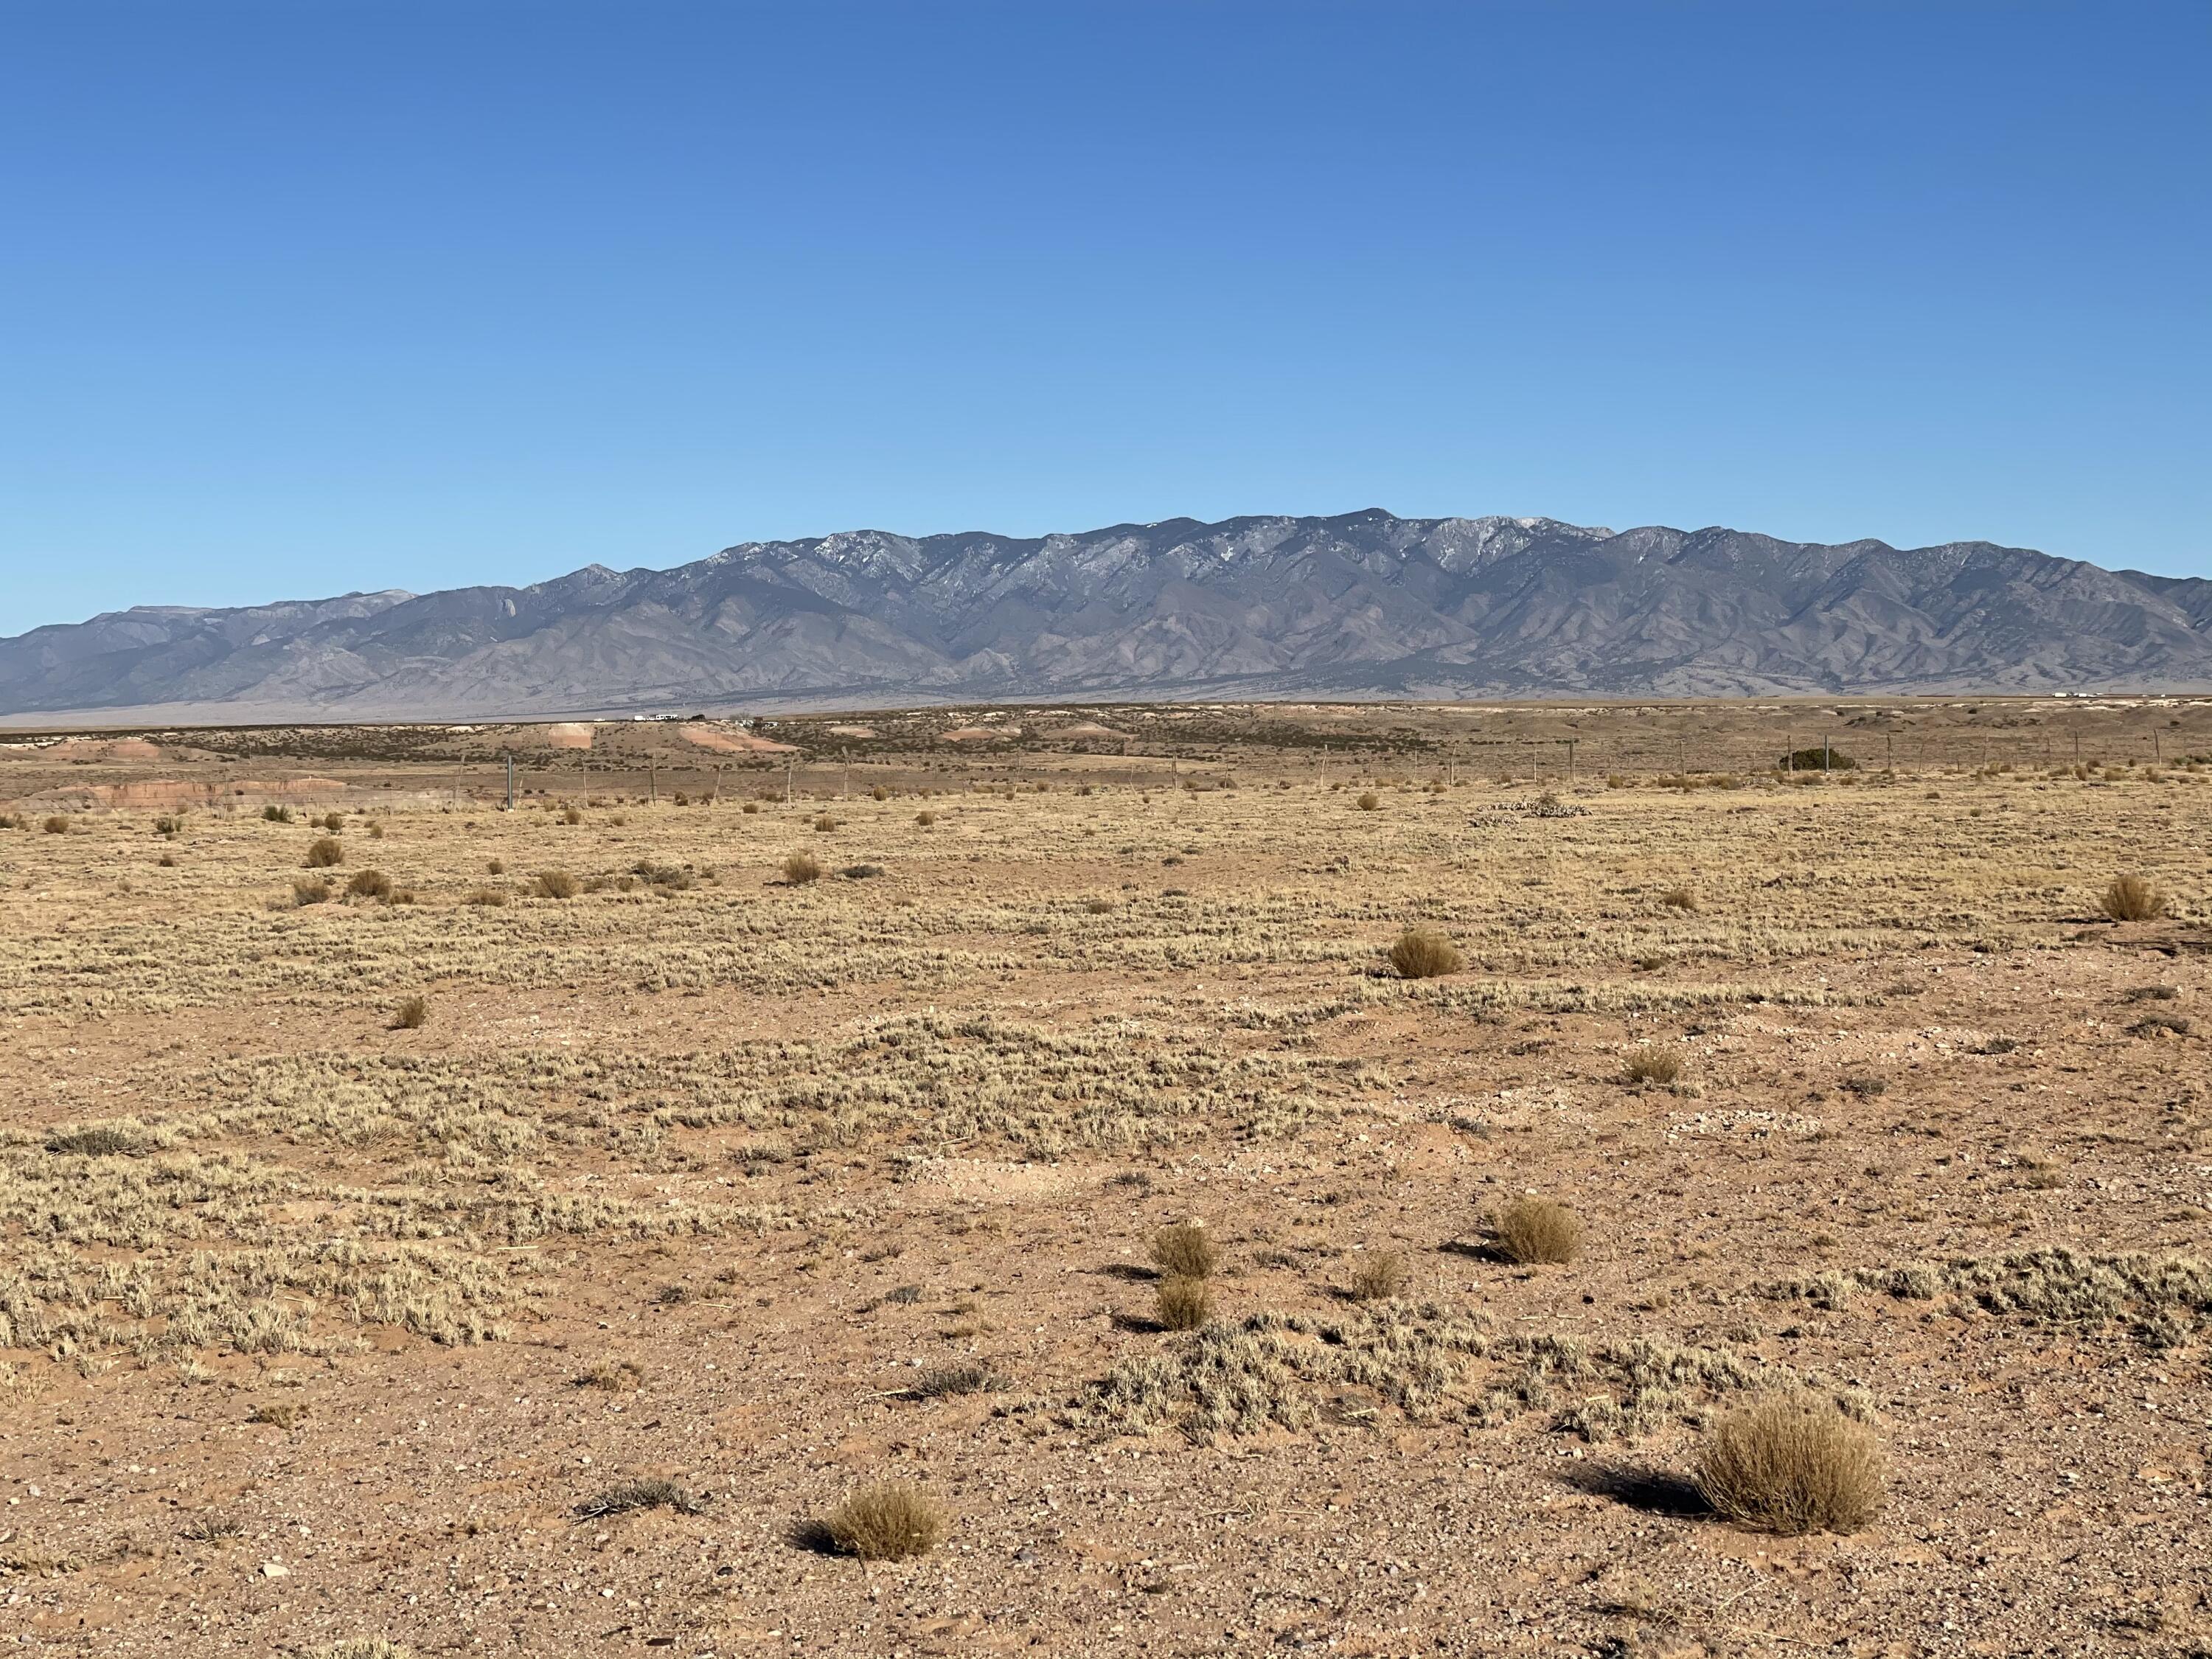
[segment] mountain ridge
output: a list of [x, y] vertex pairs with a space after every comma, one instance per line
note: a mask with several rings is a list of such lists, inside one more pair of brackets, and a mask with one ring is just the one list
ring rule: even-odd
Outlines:
[[1726, 528], [1580, 526], [1543, 517], [1402, 519], [1376, 508], [1331, 517], [1249, 515], [1210, 524], [1184, 518], [1022, 538], [969, 531], [915, 538], [873, 529], [734, 546], [671, 569], [589, 565], [523, 587], [478, 585], [417, 594], [398, 589], [241, 607], [140, 606], [0, 640], [0, 717], [205, 709], [230, 718], [358, 719], [495, 718], [1015, 699], [1636, 696], [2212, 689], [2212, 580], [2148, 575], [1975, 540], [1900, 550], [1881, 541], [1802, 544]]

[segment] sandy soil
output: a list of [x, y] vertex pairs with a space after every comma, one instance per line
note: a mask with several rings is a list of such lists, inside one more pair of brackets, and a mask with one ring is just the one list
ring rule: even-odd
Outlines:
[[[305, 867], [317, 830], [230, 796], [165, 836], [138, 804], [0, 829], [0, 1627], [26, 1652], [313, 1655], [374, 1638], [420, 1655], [682, 1654], [2182, 1654], [2212, 1650], [2209, 1207], [2212, 1207], [2212, 787], [2176, 738], [2167, 764], [1801, 778], [1501, 783], [1449, 753], [1349, 755], [1209, 733], [1178, 788], [1047, 752], [929, 771], [924, 748], [829, 767], [787, 808], [780, 763], [708, 805], [646, 804], [611, 769], [501, 813], [428, 760], [297, 758], [346, 789], [338, 866]], [[1879, 1512], [1846, 1535], [1749, 1532], [1711, 1513], [1693, 1478], [1715, 1421], [1765, 1391], [1820, 1399], [1877, 1438], [1887, 1470]], [[947, 1513], [945, 1542], [918, 1560], [862, 1564], [820, 1542], [820, 1522], [858, 1484], [915, 1479]], [[1155, 1232], [1194, 1218], [1218, 1244], [1212, 1326], [1179, 1334], [1156, 1324]], [[1567, 1265], [1516, 1266], [1490, 1224], [1528, 1193], [1571, 1206], [1585, 1243]], [[1463, 955], [1443, 978], [1401, 980], [1385, 954], [1407, 923], [1437, 928]], [[2163, 890], [2163, 915], [2115, 923], [2100, 899], [2124, 872]], [[586, 1518], [622, 1482], [656, 1477], [686, 1501]], [[1395, 1252], [1407, 1278], [1394, 1300], [1354, 1300], [1364, 1263]], [[1629, 1082], [1629, 1062], [1657, 1048], [1681, 1060], [1674, 1085]], [[9, 750], [21, 790], [52, 787], [52, 757]]]

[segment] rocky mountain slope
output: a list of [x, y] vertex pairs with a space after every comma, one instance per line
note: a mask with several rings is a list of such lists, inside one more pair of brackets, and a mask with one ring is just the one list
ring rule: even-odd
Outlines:
[[1631, 696], [2212, 688], [2212, 581], [2152, 577], [1978, 542], [1900, 550], [1875, 541], [1807, 545], [1725, 529], [1607, 531], [1540, 519], [1403, 520], [1373, 510], [1339, 517], [1175, 520], [1023, 540], [975, 532], [914, 538], [872, 531], [738, 547], [668, 571], [587, 568], [535, 586], [367, 594], [238, 609], [137, 608], [0, 641], [0, 715], [135, 711], [234, 719], [465, 718], [1016, 698]]

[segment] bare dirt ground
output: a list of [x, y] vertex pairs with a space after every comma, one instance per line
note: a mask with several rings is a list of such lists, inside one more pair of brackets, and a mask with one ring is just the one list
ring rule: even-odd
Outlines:
[[[1758, 709], [896, 711], [764, 725], [743, 764], [665, 725], [601, 724], [587, 747], [526, 727], [154, 732], [0, 749], [0, 1641], [23, 1651], [183, 1655], [1352, 1654], [2212, 1654], [2212, 1267], [2204, 1261], [2212, 1190], [2212, 707], [2173, 701]], [[1873, 1434], [1888, 1477], [1879, 1512], [1848, 1534], [1753, 1533], [1711, 1513], [1693, 1477], [1717, 1419], [1785, 1389]], [[822, 1536], [845, 1494], [884, 1477], [915, 1480], [946, 1512], [944, 1542], [914, 1560], [860, 1563]], [[1210, 1324], [1162, 1329], [1152, 1237], [1194, 1219], [1218, 1245]], [[1584, 1243], [1567, 1265], [1517, 1266], [1490, 1223], [1523, 1194], [1570, 1206]], [[1387, 954], [1408, 924], [1449, 937], [1458, 971], [1405, 980]], [[2116, 923], [2100, 897], [2121, 873], [2161, 889], [2164, 915]], [[1782, 750], [1832, 739], [1858, 770], [1776, 774]], [[1628, 1080], [1654, 1053], [1680, 1060], [1674, 1082]]]

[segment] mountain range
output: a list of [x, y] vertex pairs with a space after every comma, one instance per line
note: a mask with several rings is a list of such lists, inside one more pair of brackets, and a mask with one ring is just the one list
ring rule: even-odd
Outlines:
[[0, 715], [234, 720], [472, 719], [1029, 699], [1642, 696], [2212, 689], [2212, 580], [2158, 577], [1974, 541], [1902, 550], [1877, 541], [1807, 544], [1722, 528], [1607, 530], [1540, 518], [1402, 519], [1374, 509], [1340, 516], [1176, 520], [1026, 539], [972, 532], [914, 538], [870, 531], [735, 547], [671, 570], [586, 568], [533, 586], [378, 592], [229, 609], [144, 605], [0, 640]]

